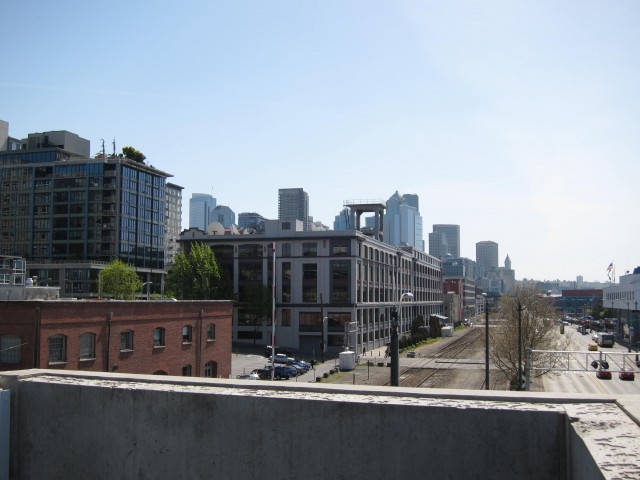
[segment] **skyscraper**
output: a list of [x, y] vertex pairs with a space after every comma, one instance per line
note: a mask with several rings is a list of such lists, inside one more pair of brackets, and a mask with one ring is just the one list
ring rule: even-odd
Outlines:
[[208, 226], [211, 221], [211, 212], [216, 206], [216, 199], [209, 194], [197, 193], [193, 193], [189, 203], [189, 228], [197, 228], [203, 231], [206, 231]]
[[[442, 233], [446, 237], [448, 250], [445, 254], [451, 254], [455, 258], [460, 258], [460, 226], [452, 224], [433, 224], [433, 233]], [[435, 255], [435, 254], [430, 251], [430, 254]]]
[[217, 222], [221, 223], [224, 227], [228, 228], [235, 224], [235, 213], [227, 206], [222, 205], [218, 205], [210, 211], [210, 222]]
[[295, 220], [299, 220], [303, 222], [305, 232], [309, 230], [309, 198], [307, 193], [301, 188], [286, 188], [284, 189], [279, 189], [278, 210], [278, 219], [281, 220], [295, 222]]
[[418, 202], [418, 195], [412, 194], [400, 195], [397, 191], [386, 201], [386, 212], [384, 218], [384, 238], [386, 243], [395, 246], [399, 246], [403, 244], [410, 245], [422, 252], [425, 252], [422, 227], [422, 218], [417, 208]]
[[435, 257], [442, 259], [446, 257], [449, 252], [449, 248], [447, 239], [446, 235], [442, 232], [433, 232], [429, 234], [429, 254]]
[[477, 274], [480, 278], [484, 278], [488, 276], [489, 272], [498, 270], [498, 243], [491, 241], [482, 241], [476, 243], [476, 256]]

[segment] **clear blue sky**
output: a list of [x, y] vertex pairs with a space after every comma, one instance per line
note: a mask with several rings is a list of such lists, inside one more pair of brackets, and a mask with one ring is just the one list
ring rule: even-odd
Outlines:
[[500, 264], [508, 253], [518, 278], [607, 280], [606, 268], [613, 260], [618, 274], [639, 265], [640, 224], [638, 182], [640, 178], [640, 4], [637, 0], [441, 1], [118, 1], [101, 2], [5, 0], [2, 4], [4, 57], [0, 82], [0, 119], [10, 122], [10, 136], [21, 138], [32, 132], [66, 129], [90, 140], [94, 155], [104, 138], [109, 152], [115, 136], [118, 152], [128, 144], [142, 151], [152, 165], [176, 175], [170, 180], [184, 187], [183, 227], [188, 224], [188, 200], [192, 193], [209, 193], [236, 212], [255, 211], [269, 218], [277, 218], [277, 189], [303, 187], [309, 194], [311, 216], [331, 226], [345, 199], [388, 199], [394, 192], [419, 194], [425, 241], [435, 222], [461, 225], [461, 255], [475, 259], [475, 243], [486, 239], [499, 243]]

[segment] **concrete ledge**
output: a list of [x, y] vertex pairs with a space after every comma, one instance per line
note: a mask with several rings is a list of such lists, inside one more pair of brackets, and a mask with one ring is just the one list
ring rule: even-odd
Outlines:
[[430, 478], [639, 478], [639, 468], [619, 460], [640, 458], [639, 427], [629, 412], [637, 409], [638, 399], [588, 395], [553, 395], [544, 393], [441, 390], [196, 378], [61, 371], [27, 370], [0, 374], [0, 387], [11, 390], [11, 478], [71, 478], [89, 476], [96, 478], [263, 478], [266, 472], [275, 478], [361, 478], [365, 477], [422, 478], [428, 472]]

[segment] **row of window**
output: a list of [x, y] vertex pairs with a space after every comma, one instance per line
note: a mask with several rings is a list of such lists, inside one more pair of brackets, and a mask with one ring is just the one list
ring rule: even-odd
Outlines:
[[[0, 338], [0, 363], [19, 364], [21, 356], [20, 354], [21, 340], [19, 336], [11, 335], [2, 335]], [[49, 351], [49, 355], [48, 359], [49, 363], [63, 363], [67, 361], [67, 336], [60, 334], [49, 337], [48, 343]], [[79, 356], [80, 360], [90, 360], [95, 359], [96, 334], [88, 332], [80, 335], [80, 349]], [[126, 330], [120, 333], [120, 350], [128, 352], [134, 350], [134, 332], [131, 330]], [[154, 347], [160, 348], [165, 346], [165, 328], [159, 327], [153, 330]], [[192, 343], [193, 329], [191, 325], [185, 325], [182, 330], [182, 343]], [[215, 324], [209, 324], [207, 327], [207, 341], [215, 341]]]

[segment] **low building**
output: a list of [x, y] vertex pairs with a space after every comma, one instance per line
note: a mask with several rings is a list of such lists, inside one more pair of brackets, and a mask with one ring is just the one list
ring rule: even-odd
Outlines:
[[[2, 315], [0, 319], [0, 370], [15, 370], [31, 368], [148, 374], [158, 374], [226, 378], [231, 374], [231, 301], [84, 301], [62, 300], [52, 301], [2, 301]], [[25, 291], [39, 287], [22, 287]]]

